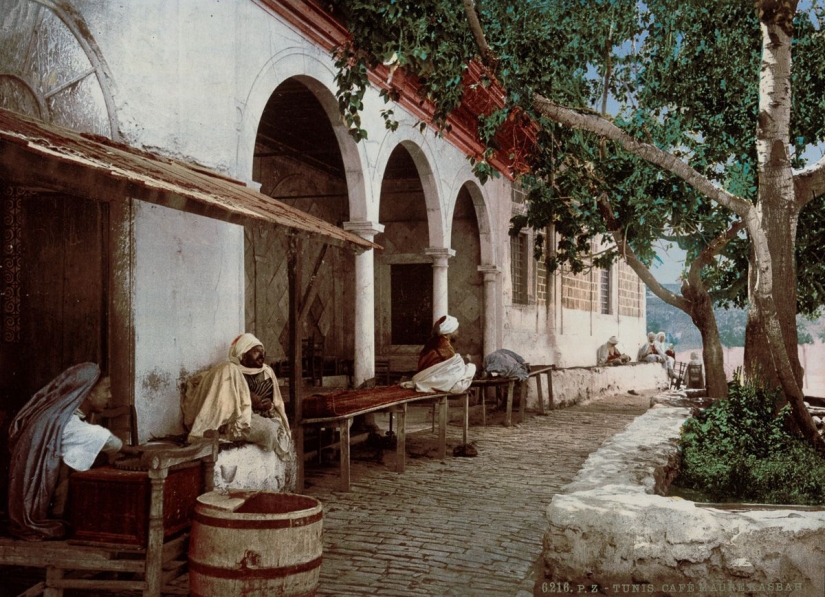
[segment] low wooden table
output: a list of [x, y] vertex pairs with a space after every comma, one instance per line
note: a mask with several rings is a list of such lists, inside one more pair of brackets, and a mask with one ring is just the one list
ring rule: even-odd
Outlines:
[[[439, 406], [438, 457], [443, 460], [446, 456], [446, 432], [448, 408], [448, 399], [462, 397], [464, 410], [463, 425], [463, 441], [467, 443], [469, 417], [469, 403], [468, 394], [434, 393], [415, 392], [411, 390], [404, 392], [397, 386], [387, 386], [339, 393], [334, 396], [343, 403], [349, 400], [360, 404], [356, 407], [347, 408], [345, 403], [335, 414], [324, 416], [313, 416], [302, 419], [299, 426], [299, 436], [296, 441], [298, 455], [299, 477], [299, 485], [302, 485], [304, 461], [303, 428], [310, 425], [322, 427], [337, 427], [340, 433], [340, 467], [341, 487], [342, 491], [349, 491], [351, 484], [350, 449], [350, 424], [356, 416], [377, 412], [388, 412], [396, 415], [396, 471], [401, 474], [405, 468], [406, 413], [408, 404], [420, 402], [434, 402]], [[298, 491], [303, 491], [303, 487], [299, 486]], [[371, 400], [373, 404], [365, 404]]]
[[[211, 492], [217, 448], [217, 440], [203, 439], [185, 447], [151, 451], [142, 454], [140, 460], [143, 469], [147, 472], [151, 485], [151, 493], [147, 534], [148, 540], [145, 548], [120, 544], [96, 544], [92, 542], [56, 541], [31, 542], [0, 536], [0, 565], [45, 568], [46, 579], [21, 594], [28, 596], [62, 597], [65, 588], [92, 591], [140, 591], [143, 597], [160, 597], [162, 586], [182, 574], [186, 564], [186, 534], [164, 542], [164, 486], [170, 467], [199, 460], [204, 465], [204, 489]], [[142, 575], [142, 580], [119, 580], [83, 578], [84, 574], [95, 572], [124, 572]]]
[[[507, 386], [507, 392], [505, 422], [505, 426], [512, 427], [512, 409], [514, 389], [518, 382], [520, 395], [519, 414], [519, 423], [524, 420], [525, 415], [527, 380], [522, 382], [516, 377], [488, 377], [486, 378], [473, 380], [471, 387], [479, 388], [481, 392], [483, 425], [486, 425], [486, 408], [484, 392], [484, 388]], [[543, 390], [541, 376], [545, 374], [547, 381], [550, 411], [554, 408], [554, 399], [551, 372], [555, 369], [555, 365], [529, 366], [529, 377], [535, 377], [537, 386], [539, 413], [545, 414]]]

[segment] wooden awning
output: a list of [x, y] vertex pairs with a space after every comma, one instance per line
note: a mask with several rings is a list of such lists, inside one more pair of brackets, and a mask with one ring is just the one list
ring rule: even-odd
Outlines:
[[381, 248], [375, 244], [345, 230], [249, 188], [243, 183], [202, 167], [137, 149], [99, 136], [80, 133], [0, 108], [0, 177], [12, 184], [49, 189], [106, 202], [114, 198], [132, 198], [238, 224], [262, 221], [323, 237], [323, 242], [360, 249]]

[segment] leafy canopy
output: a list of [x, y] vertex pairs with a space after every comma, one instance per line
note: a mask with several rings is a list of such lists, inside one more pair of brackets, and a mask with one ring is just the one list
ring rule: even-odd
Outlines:
[[[736, 0], [524, 0], [518, 3], [486, 0], [475, 3], [488, 42], [498, 61], [490, 75], [507, 91], [505, 107], [479, 118], [479, 134], [487, 144], [486, 154], [472, 158], [480, 179], [495, 175], [487, 160], [495, 148], [495, 130], [514, 111], [525, 112], [538, 124], [538, 142], [530, 158], [531, 172], [519, 180], [529, 193], [528, 215], [514, 221], [515, 228], [527, 225], [539, 230], [552, 224], [563, 239], [557, 253], [548, 259], [551, 270], [564, 261], [576, 272], [584, 268], [595, 236], [607, 232], [596, 198], [605, 196], [636, 255], [649, 265], [655, 258], [654, 244], [663, 237], [678, 243], [692, 259], [731, 223], [731, 216], [678, 178], [589, 133], [562, 128], [544, 117], [533, 104], [535, 95], [584, 112], [604, 113], [629, 134], [670, 152], [731, 193], [756, 202], [757, 182], [755, 134], [757, 124], [761, 34], [753, 3]], [[461, 2], [440, 0], [331, 0], [334, 12], [343, 16], [353, 39], [337, 53], [340, 108], [357, 140], [366, 137], [359, 116], [368, 82], [366, 70], [384, 64], [391, 70], [398, 67], [419, 78], [421, 99], [434, 103], [433, 126], [444, 131], [447, 115], [461, 102], [467, 64], [479, 54]], [[825, 82], [822, 1], [813, 1], [795, 20], [792, 139], [794, 167], [805, 164], [804, 150], [825, 139]], [[703, 271], [707, 286], [727, 291], [727, 299], [743, 303], [748, 241], [742, 237], [727, 246], [717, 261]], [[823, 201], [812, 202], [798, 255], [801, 272], [819, 263], [813, 252], [822, 235]], [[810, 313], [822, 305], [825, 294], [814, 278], [800, 278], [800, 306]], [[381, 93], [389, 107], [383, 111], [388, 128], [397, 127], [391, 105], [396, 93], [392, 88]], [[596, 265], [608, 265], [617, 255], [609, 247], [596, 259]]]

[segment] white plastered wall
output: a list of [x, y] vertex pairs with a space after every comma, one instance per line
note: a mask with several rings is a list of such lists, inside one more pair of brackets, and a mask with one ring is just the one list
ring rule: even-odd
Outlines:
[[[378, 111], [385, 106], [375, 90], [368, 91], [362, 118], [370, 139], [357, 144], [349, 137], [336, 111], [332, 57], [254, 1], [182, 0], [145, 0], [119, 3], [78, 0], [74, 3], [85, 19], [111, 71], [119, 127], [126, 143], [199, 164], [250, 182], [254, 145], [259, 119], [272, 92], [289, 77], [298, 77], [316, 93], [332, 122], [344, 160], [350, 199], [350, 221], [378, 222], [380, 190], [386, 164], [394, 148], [402, 141], [422, 161], [428, 193], [429, 247], [460, 248], [451, 246], [452, 213], [460, 187], [469, 181], [474, 184], [473, 197], [481, 233], [482, 264], [499, 270], [495, 284], [496, 346], [519, 350], [533, 363], [554, 362], [563, 354], [562, 364], [588, 364], [603, 338], [618, 332], [623, 336], [643, 334], [644, 320], [588, 322], [588, 334], [552, 334], [553, 322], [544, 306], [511, 307], [509, 239], [507, 233], [511, 211], [509, 183], [500, 178], [478, 187], [463, 153], [429, 129], [422, 135], [415, 117], [392, 105], [400, 123], [397, 132], [387, 131]], [[178, 405], [180, 377], [224, 356], [228, 342], [243, 329], [243, 236], [239, 226], [139, 204], [134, 213], [135, 248], [134, 253], [135, 393], [143, 437], [171, 432], [180, 419], [172, 416]], [[153, 289], [161, 278], [166, 287]], [[174, 343], [169, 342], [170, 330], [174, 330]]]

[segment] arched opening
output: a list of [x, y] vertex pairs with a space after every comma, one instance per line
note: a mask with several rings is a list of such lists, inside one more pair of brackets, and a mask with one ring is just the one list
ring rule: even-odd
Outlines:
[[458, 194], [452, 220], [452, 245], [455, 249], [455, 256], [451, 258], [449, 269], [449, 308], [451, 315], [457, 317], [461, 323], [460, 333], [455, 343], [456, 350], [464, 355], [470, 354], [475, 363], [480, 364], [483, 358], [484, 313], [483, 276], [477, 269], [481, 263], [481, 246], [478, 220], [474, 203], [468, 185], [464, 184]]
[[[340, 148], [327, 113], [313, 90], [296, 77], [285, 81], [273, 92], [264, 110], [258, 127], [253, 164], [253, 179], [261, 184], [261, 192], [323, 220], [339, 225], [349, 219], [348, 191]], [[354, 259], [352, 254], [302, 234], [299, 261], [301, 288], [296, 289], [299, 303], [299, 338], [306, 342], [304, 376], [311, 376], [314, 384], [323, 383], [323, 377], [343, 375], [353, 355], [354, 331], [351, 315], [354, 309]], [[264, 342], [270, 360], [280, 370], [288, 359], [289, 335], [289, 287], [287, 273], [289, 237], [284, 230], [265, 225], [245, 227], [246, 328]]]
[[432, 260], [425, 252], [429, 245], [428, 217], [424, 191], [418, 168], [410, 151], [402, 144], [394, 149], [388, 161], [381, 188], [379, 219], [385, 230], [374, 240], [385, 249], [376, 255], [376, 358], [390, 360], [390, 368], [395, 371], [412, 370], [418, 352], [432, 330], [433, 296]]

